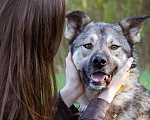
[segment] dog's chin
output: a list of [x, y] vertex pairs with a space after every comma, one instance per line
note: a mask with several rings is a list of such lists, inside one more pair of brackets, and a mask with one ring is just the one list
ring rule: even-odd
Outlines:
[[103, 89], [106, 89], [108, 85], [104, 84], [96, 85], [91, 82], [89, 83], [89, 87], [95, 90], [99, 90], [99, 91]]

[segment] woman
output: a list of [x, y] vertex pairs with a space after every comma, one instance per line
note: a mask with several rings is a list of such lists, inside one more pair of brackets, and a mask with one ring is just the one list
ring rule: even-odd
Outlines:
[[[83, 92], [83, 87], [80, 83], [79, 75], [71, 59], [70, 53], [67, 58], [67, 67], [66, 71], [67, 75], [67, 82], [65, 87], [59, 92], [59, 96], [57, 96], [57, 90], [55, 74], [54, 69], [54, 58], [58, 50], [61, 40], [63, 31], [65, 16], [65, 0], [0, 0], [0, 27], [1, 25], [0, 34], [0, 120], [32, 120], [57, 119], [58, 114], [60, 119], [76, 119], [73, 114], [69, 115], [65, 113], [60, 109], [55, 109], [61, 106], [65, 106], [64, 111], [70, 111], [70, 107]], [[128, 70], [131, 63], [133, 62], [131, 58], [131, 62], [127, 62], [127, 63], [114, 78], [113, 82], [111, 86], [114, 94], [119, 88], [125, 80], [126, 75], [122, 74], [128, 74]], [[109, 97], [110, 90], [106, 90], [99, 97], [101, 98], [110, 105], [111, 102], [114, 96]], [[67, 74], [70, 69], [72, 74]], [[115, 84], [122, 79], [122, 81], [116, 85]], [[75, 86], [70, 87], [71, 83]], [[69, 93], [75, 90], [77, 91], [72, 93]], [[90, 114], [91, 111], [87, 112], [84, 112]], [[55, 115], [51, 113], [55, 113]]]
[[[55, 103], [57, 94], [57, 90], [55, 77], [54, 70], [54, 57], [57, 52], [59, 46], [61, 41], [63, 31], [65, 15], [65, 0], [0, 0], [0, 27], [1, 25], [0, 34], [0, 120], [28, 120], [32, 119], [36, 120], [50, 118], [53, 104]], [[53, 100], [52, 97], [53, 93], [54, 95]]]

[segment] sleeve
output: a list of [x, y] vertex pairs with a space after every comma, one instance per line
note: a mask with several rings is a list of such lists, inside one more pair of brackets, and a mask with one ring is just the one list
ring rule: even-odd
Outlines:
[[67, 107], [62, 98], [60, 94], [60, 92], [58, 92], [58, 95], [56, 105], [56, 110], [54, 118], [54, 120], [77, 120], [78, 114], [79, 113], [76, 107], [73, 105], [69, 108]]
[[102, 99], [98, 98], [96, 98], [92, 99], [92, 100], [88, 106], [86, 110], [82, 115], [80, 118], [80, 120], [110, 120], [114, 119], [115, 115], [116, 117], [115, 111], [116, 113], [114, 106], [106, 101]]

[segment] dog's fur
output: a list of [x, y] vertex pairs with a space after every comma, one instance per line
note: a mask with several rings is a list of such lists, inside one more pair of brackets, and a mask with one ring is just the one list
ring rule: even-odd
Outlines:
[[140, 34], [143, 24], [144, 20], [150, 17], [150, 15], [141, 16], [137, 17], [132, 17], [126, 18], [120, 21], [116, 24], [112, 24], [100, 22], [94, 23], [84, 12], [80, 11], [69, 11], [66, 16], [66, 28], [65, 35], [68, 40], [69, 38], [69, 50], [72, 54], [74, 63], [79, 71], [85, 90], [84, 94], [79, 98], [77, 102], [79, 105], [79, 111], [82, 112], [85, 110], [92, 98], [96, 97], [104, 90], [108, 87], [111, 82], [112, 78], [116, 73], [124, 64], [129, 57], [133, 57], [134, 61], [131, 67], [130, 71], [129, 76], [124, 84], [124, 87], [122, 91], [116, 95], [112, 103], [115, 107], [117, 111], [117, 120], [130, 120], [134, 119], [139, 120], [150, 120], [150, 92], [143, 87], [138, 81], [140, 74], [136, 66], [137, 62], [137, 58], [135, 50], [134, 45], [140, 41]]

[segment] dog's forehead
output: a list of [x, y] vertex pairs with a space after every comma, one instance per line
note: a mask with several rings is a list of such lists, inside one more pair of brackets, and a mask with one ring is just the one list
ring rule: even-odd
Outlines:
[[[121, 41], [122, 43], [122, 39], [124, 39], [125, 38], [122, 32], [122, 28], [117, 24], [113, 24], [105, 23], [97, 22], [99, 23], [94, 23], [93, 25], [86, 27], [85, 28], [82, 33], [81, 33], [77, 39], [78, 43], [85, 42], [91, 40], [91, 39], [96, 41], [97, 40], [98, 40], [103, 43], [108, 43], [113, 41], [117, 41], [117, 42]], [[82, 42], [81, 40], [82, 38]]]

